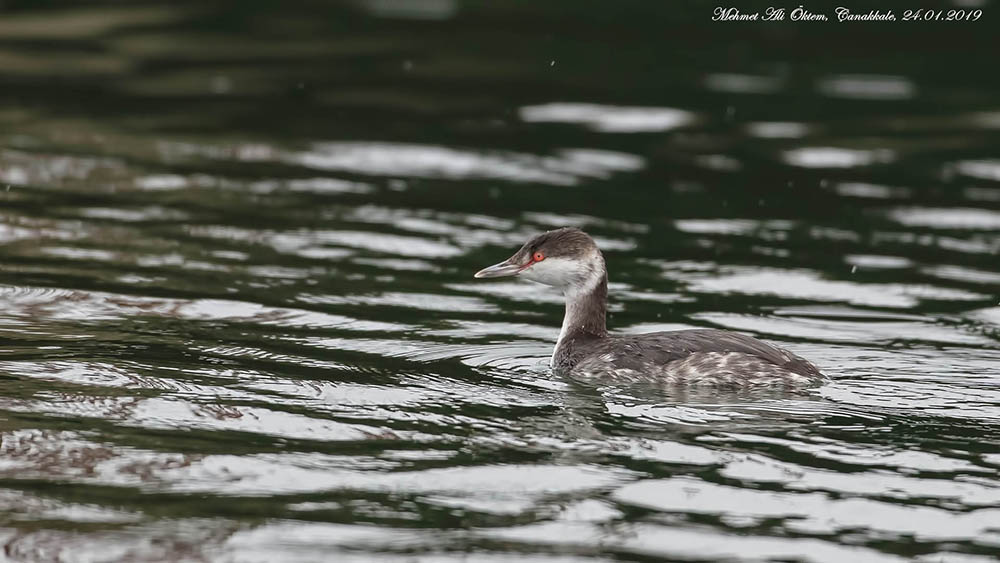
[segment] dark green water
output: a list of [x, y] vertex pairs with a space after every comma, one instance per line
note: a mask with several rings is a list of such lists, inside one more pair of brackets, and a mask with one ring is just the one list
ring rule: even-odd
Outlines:
[[[1000, 552], [1000, 80], [995, 70], [999, 5], [985, 3], [981, 21], [837, 25], [711, 23], [711, 4], [361, 0], [357, 2], [101, 3], [0, 2], [0, 536], [5, 561], [419, 561], [424, 562], [732, 560], [986, 563]], [[598, 238], [611, 268], [611, 326], [619, 332], [717, 326], [767, 338], [815, 361], [833, 380], [807, 397], [676, 396], [654, 388], [580, 386], [549, 374], [546, 363], [562, 317], [560, 295], [529, 283], [472, 280], [472, 272], [507, 257], [529, 235], [561, 224], [581, 226]]]

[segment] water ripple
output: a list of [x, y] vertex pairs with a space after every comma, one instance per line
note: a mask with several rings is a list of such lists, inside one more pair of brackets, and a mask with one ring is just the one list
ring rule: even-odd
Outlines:
[[[934, 41], [906, 45], [913, 65], [883, 50], [831, 49], [825, 62], [780, 53], [813, 53], [831, 37], [791, 25], [768, 35], [768, 49], [747, 49], [729, 26], [701, 25], [678, 35], [680, 9], [633, 2], [598, 11], [548, 3], [472, 3], [453, 0], [314, 2], [307, 11], [248, 3], [186, 7], [80, 6], [48, 0], [43, 11], [22, 1], [0, 21], [4, 105], [0, 110], [0, 455], [1, 548], [16, 561], [478, 561], [762, 560], [986, 563], [1000, 546], [1000, 303], [1000, 208], [997, 85], [951, 60], [957, 51], [989, 42], [983, 26], [964, 26], [946, 50]], [[644, 382], [581, 382], [548, 368], [564, 308], [560, 292], [520, 280], [475, 281], [471, 273], [507, 257], [533, 234], [567, 225], [585, 228], [598, 242], [609, 268], [609, 326], [616, 334], [712, 327], [753, 334], [815, 361], [830, 380], [803, 393], [685, 390]]]

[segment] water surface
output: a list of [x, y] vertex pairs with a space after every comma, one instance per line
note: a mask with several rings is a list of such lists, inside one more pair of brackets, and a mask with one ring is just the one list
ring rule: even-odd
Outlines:
[[[570, 561], [733, 560], [987, 562], [1000, 551], [1000, 81], [968, 56], [997, 50], [986, 24], [867, 27], [714, 26], [698, 4], [599, 6], [372, 1], [350, 3], [218, 4], [6, 3], [0, 29], [0, 540], [12, 561]], [[625, 333], [707, 326], [742, 331], [779, 344], [815, 361], [833, 381], [803, 397], [671, 392], [651, 386], [587, 386], [553, 376], [546, 366], [562, 315], [561, 296], [528, 282], [472, 280], [472, 272], [509, 256], [529, 235], [565, 224], [586, 228], [604, 249], [611, 275], [610, 326]]]

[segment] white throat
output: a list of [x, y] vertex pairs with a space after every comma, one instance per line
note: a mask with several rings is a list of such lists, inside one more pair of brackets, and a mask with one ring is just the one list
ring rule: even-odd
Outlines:
[[[561, 330], [549, 364], [554, 365], [556, 356], [567, 336], [575, 329], [586, 329], [585, 321], [588, 317], [585, 307], [593, 305], [590, 299], [606, 275], [605, 262], [600, 252], [595, 247], [592, 252], [580, 258], [549, 257], [525, 269], [519, 276], [533, 281], [558, 288], [565, 296], [566, 308]], [[601, 321], [603, 329], [603, 309]], [[605, 299], [603, 294], [600, 299]]]
[[550, 360], [550, 365], [555, 365], [556, 354], [562, 345], [569, 332], [574, 328], [584, 328], [580, 323], [581, 313], [585, 298], [593, 293], [605, 275], [603, 259], [598, 255], [596, 263], [591, 264], [582, 278], [577, 278], [577, 283], [563, 287], [566, 307], [561, 329]]

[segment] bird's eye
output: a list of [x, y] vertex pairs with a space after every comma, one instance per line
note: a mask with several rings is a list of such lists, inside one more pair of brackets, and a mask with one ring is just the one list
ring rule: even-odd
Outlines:
[[533, 255], [533, 261], [535, 262], [539, 262], [544, 260], [545, 258], [544, 254], [541, 252], [535, 252]]

